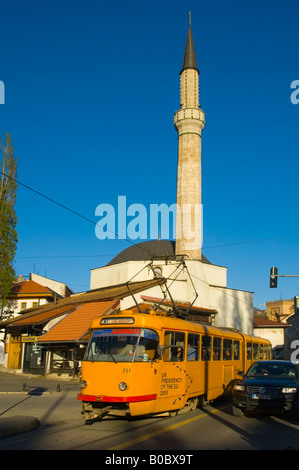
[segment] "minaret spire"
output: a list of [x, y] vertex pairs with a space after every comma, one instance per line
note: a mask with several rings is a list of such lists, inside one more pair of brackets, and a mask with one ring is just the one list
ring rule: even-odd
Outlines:
[[183, 64], [181, 72], [182, 74], [182, 71], [188, 68], [192, 68], [196, 70], [198, 70], [196, 58], [194, 45], [192, 32], [191, 25], [191, 13], [189, 10], [189, 26], [186, 44], [184, 57]]
[[174, 124], [178, 134], [178, 159], [177, 182], [177, 203], [176, 226], [176, 255], [186, 255], [192, 259], [201, 259], [202, 228], [201, 213], [201, 132], [204, 127], [205, 118], [204, 113], [200, 108], [199, 101], [199, 76], [191, 27], [191, 12], [189, 12], [189, 26], [182, 69], [180, 73], [181, 107], [175, 114]]

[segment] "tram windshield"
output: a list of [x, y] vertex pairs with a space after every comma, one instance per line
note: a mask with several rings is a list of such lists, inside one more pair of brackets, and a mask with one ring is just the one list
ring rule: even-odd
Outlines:
[[159, 339], [158, 335], [154, 330], [138, 328], [110, 328], [108, 329], [102, 329], [94, 330], [84, 360], [95, 362], [132, 362], [151, 361], [158, 358], [158, 349]]

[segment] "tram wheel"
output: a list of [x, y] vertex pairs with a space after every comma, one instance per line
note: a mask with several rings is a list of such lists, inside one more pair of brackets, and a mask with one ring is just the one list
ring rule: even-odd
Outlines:
[[190, 399], [188, 403], [190, 411], [195, 411], [198, 406], [199, 401], [197, 397]]
[[198, 398], [198, 405], [200, 408], [204, 408], [208, 403], [208, 402], [205, 397], [206, 396], [202, 395]]

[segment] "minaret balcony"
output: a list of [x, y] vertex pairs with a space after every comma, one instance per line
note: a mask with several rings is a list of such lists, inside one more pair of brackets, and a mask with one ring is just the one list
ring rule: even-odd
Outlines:
[[179, 133], [180, 136], [183, 133], [194, 133], [201, 134], [201, 130], [202, 130], [205, 124], [205, 116], [204, 112], [200, 109], [196, 108], [182, 108], [175, 113], [174, 118], [174, 124], [176, 129]]

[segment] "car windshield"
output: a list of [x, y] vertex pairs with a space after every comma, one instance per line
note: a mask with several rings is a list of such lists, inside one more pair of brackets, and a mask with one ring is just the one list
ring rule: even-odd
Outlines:
[[295, 365], [291, 364], [275, 363], [254, 363], [249, 369], [246, 375], [250, 378], [278, 379], [295, 378], [296, 376], [296, 369]]
[[154, 331], [149, 329], [135, 328], [111, 328], [107, 329], [102, 329], [94, 330], [92, 336], [89, 346], [86, 352], [85, 361], [110, 362], [132, 362], [151, 361], [157, 358], [158, 356], [157, 350], [159, 342], [158, 334]]

